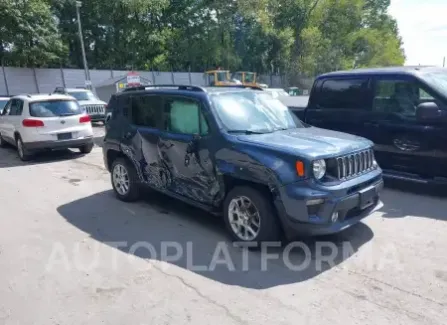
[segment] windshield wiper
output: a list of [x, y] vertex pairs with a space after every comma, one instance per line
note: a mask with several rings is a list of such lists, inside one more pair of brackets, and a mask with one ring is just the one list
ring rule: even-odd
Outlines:
[[261, 134], [270, 133], [272, 132], [268, 130], [262, 131], [264, 130], [229, 130], [226, 132], [231, 133], [241, 133], [249, 135], [252, 134]]

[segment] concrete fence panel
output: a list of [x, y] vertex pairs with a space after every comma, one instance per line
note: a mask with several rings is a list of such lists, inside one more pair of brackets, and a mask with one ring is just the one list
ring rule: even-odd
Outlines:
[[38, 86], [39, 93], [49, 93], [53, 92], [56, 86], [63, 86], [62, 74], [60, 69], [35, 69], [37, 82]]
[[29, 93], [29, 94], [38, 93], [38, 87], [37, 89], [34, 73], [32, 68], [21, 68], [5, 67], [5, 72], [8, 84], [9, 91], [10, 95], [24, 94]]

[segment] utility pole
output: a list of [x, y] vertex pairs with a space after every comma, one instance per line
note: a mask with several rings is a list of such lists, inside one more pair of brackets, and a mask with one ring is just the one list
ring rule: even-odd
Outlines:
[[80, 40], [84, 68], [85, 74], [85, 84], [88, 89], [91, 89], [92, 87], [87, 61], [85, 50], [83, 37], [82, 28], [80, 17], [80, 12], [79, 8], [83, 5], [81, 1], [76, 1], [76, 10], [78, 26], [78, 32]]

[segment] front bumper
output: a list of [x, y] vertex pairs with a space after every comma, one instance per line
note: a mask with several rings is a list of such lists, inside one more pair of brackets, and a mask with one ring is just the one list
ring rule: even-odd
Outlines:
[[87, 137], [79, 139], [65, 140], [51, 141], [47, 141], [29, 142], [24, 144], [25, 149], [28, 151], [34, 151], [50, 149], [64, 149], [81, 147], [87, 145], [94, 144], [93, 137], [92, 135], [91, 137]]
[[90, 118], [91, 118], [92, 122], [104, 122], [106, 118], [106, 114], [89, 114]]
[[[292, 238], [296, 236], [311, 236], [331, 234], [342, 231], [357, 223], [383, 206], [380, 200], [380, 193], [383, 188], [382, 171], [378, 169], [367, 174], [339, 185], [331, 187], [325, 187], [315, 183], [314, 181], [305, 181], [285, 186], [280, 189], [275, 204], [285, 233], [288, 238]], [[335, 221], [333, 218], [335, 213], [337, 217]]]

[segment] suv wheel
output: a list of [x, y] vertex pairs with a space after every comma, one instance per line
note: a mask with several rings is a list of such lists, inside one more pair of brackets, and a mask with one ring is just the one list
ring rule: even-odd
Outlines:
[[224, 203], [224, 217], [226, 225], [232, 236], [237, 241], [259, 243], [269, 241], [276, 241], [280, 239], [280, 229], [276, 215], [271, 203], [271, 199], [259, 191], [249, 187], [236, 187], [228, 193]]
[[87, 154], [91, 152], [94, 146], [93, 144], [88, 144], [86, 145], [85, 145], [79, 148], [80, 152], [83, 154]]
[[120, 200], [128, 202], [135, 201], [139, 198], [139, 186], [138, 177], [134, 167], [133, 167], [129, 161], [123, 158], [118, 158], [113, 162], [112, 167], [111, 177], [112, 185], [116, 195]]
[[31, 158], [31, 156], [27, 151], [20, 136], [18, 138], [17, 136], [16, 145], [17, 151], [19, 158], [23, 161], [29, 161]]

